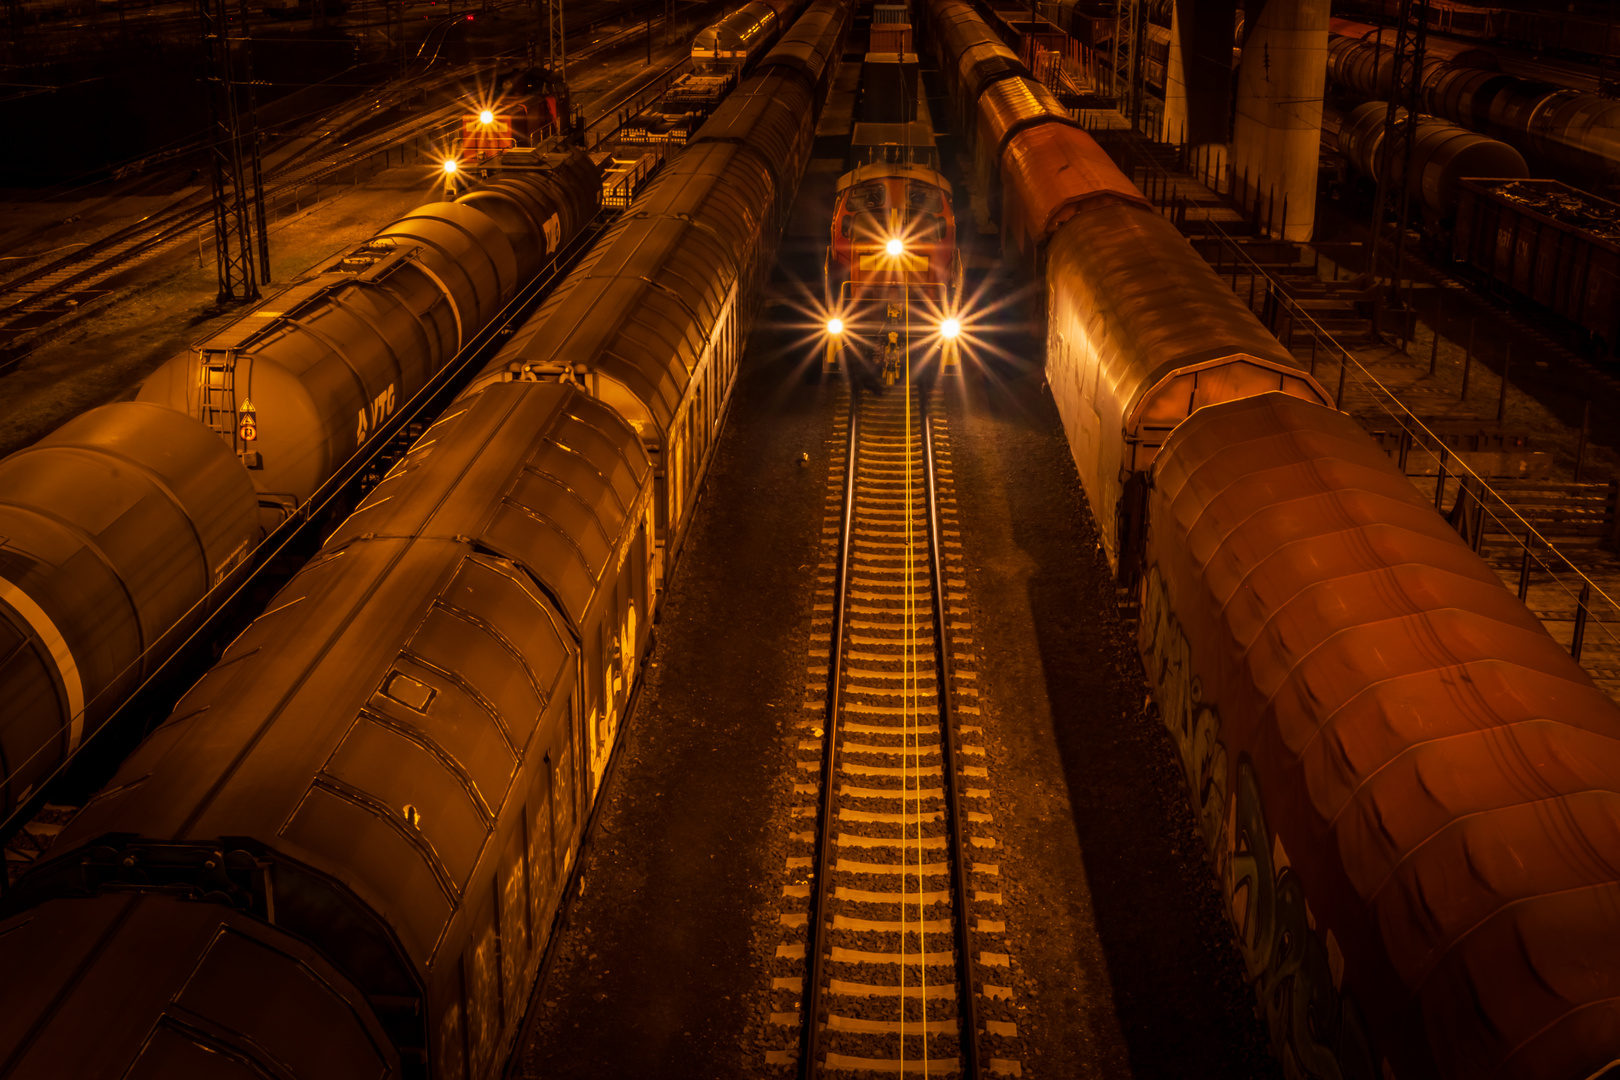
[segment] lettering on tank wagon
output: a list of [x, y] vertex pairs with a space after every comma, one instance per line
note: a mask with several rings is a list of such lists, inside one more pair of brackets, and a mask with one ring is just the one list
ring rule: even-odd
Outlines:
[[394, 384], [390, 383], [385, 390], [378, 394], [370, 404], [369, 408], [363, 407], [357, 412], [357, 445], [365, 441], [369, 433], [373, 430], [394, 411], [396, 400], [396, 389]]
[[1252, 761], [1242, 752], [1233, 770], [1222, 738], [1219, 708], [1203, 699], [1201, 680], [1193, 670], [1189, 640], [1175, 615], [1161, 571], [1155, 564], [1147, 574], [1141, 630], [1144, 658], [1163, 720], [1176, 745], [1204, 843], [1242, 952], [1247, 974], [1265, 1016], [1274, 1051], [1290, 1079], [1374, 1080], [1391, 1075], [1373, 1053], [1362, 1016], [1352, 994], [1341, 989], [1345, 961], [1331, 929], [1324, 940], [1315, 929], [1300, 877], [1292, 868], [1280, 838], [1268, 826]]
[[546, 250], [548, 254], [555, 252], [559, 245], [561, 237], [561, 230], [559, 215], [555, 212], [542, 224], [546, 241]]

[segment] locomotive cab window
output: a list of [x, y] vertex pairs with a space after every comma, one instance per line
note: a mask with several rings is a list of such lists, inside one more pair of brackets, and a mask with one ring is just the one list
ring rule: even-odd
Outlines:
[[863, 184], [850, 188], [845, 194], [845, 208], [847, 212], [878, 209], [886, 205], [887, 198], [885, 186], [881, 182]]
[[907, 204], [913, 210], [936, 214], [943, 214], [945, 207], [944, 195], [938, 187], [913, 183], [907, 186]]

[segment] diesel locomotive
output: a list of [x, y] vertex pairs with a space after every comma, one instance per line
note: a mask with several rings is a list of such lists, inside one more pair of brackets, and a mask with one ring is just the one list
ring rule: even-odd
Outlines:
[[868, 53], [863, 62], [847, 172], [838, 178], [824, 276], [826, 323], [823, 371], [838, 369], [852, 359], [869, 367], [887, 385], [898, 379], [902, 365], [940, 353], [941, 362], [955, 362], [954, 344], [961, 327], [959, 308], [962, 275], [952, 185], [941, 172], [934, 127], [925, 96], [919, 89], [916, 55]]

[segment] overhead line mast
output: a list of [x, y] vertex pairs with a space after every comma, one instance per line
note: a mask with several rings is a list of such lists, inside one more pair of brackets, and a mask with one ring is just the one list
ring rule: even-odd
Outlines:
[[[199, 0], [205, 86], [210, 118], [210, 149], [219, 303], [250, 301], [260, 298], [259, 282], [270, 280], [267, 234], [263, 201], [261, 165], [251, 89], [245, 111], [238, 108], [232, 60], [229, 0]], [[251, 85], [251, 52], [246, 33], [248, 10], [244, 0], [238, 10], [244, 74]], [[257, 235], [259, 254], [258, 274], [253, 253]]]

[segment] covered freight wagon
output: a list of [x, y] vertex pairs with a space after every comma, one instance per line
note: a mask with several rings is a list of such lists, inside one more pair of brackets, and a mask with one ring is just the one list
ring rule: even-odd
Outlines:
[[1461, 179], [1460, 198], [1453, 243], [1453, 257], [1486, 277], [1497, 291], [1515, 293], [1546, 307], [1577, 325], [1590, 336], [1597, 356], [1614, 356], [1620, 337], [1620, 205], [1553, 180]]

